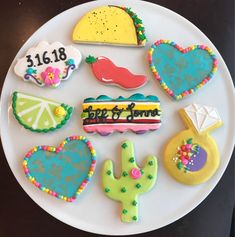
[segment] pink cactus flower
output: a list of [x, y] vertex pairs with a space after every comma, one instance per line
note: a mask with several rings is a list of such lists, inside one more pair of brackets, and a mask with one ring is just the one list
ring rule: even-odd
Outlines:
[[45, 71], [41, 73], [41, 76], [44, 81], [45, 85], [48, 86], [57, 86], [60, 82], [60, 77], [59, 79], [60, 71], [58, 68], [48, 67], [47, 67]]
[[131, 168], [130, 175], [132, 179], [137, 179], [141, 177], [142, 176], [141, 171], [137, 168], [133, 168], [132, 170]]

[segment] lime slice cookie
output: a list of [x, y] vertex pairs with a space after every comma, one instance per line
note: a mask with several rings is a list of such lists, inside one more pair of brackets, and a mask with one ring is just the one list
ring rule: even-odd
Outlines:
[[94, 9], [85, 14], [78, 22], [75, 27], [73, 31], [72, 38], [74, 42], [78, 43], [99, 44], [103, 44], [125, 46], [145, 46], [146, 42], [146, 38], [144, 26], [142, 21], [130, 8], [117, 6], [112, 6], [102, 6]]
[[41, 132], [45, 133], [51, 131], [61, 128], [69, 120], [73, 110], [73, 107], [65, 104], [53, 101], [43, 98], [34, 96], [29, 94], [18, 92], [13, 92], [12, 102], [13, 114], [20, 124], [25, 128], [30, 130], [34, 132]]

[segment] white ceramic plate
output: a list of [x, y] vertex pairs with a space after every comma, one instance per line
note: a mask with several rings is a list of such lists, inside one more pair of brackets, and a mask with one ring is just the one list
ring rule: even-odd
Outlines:
[[[65, 44], [71, 44], [71, 32], [78, 19], [85, 13], [95, 7], [107, 4], [125, 5], [133, 8], [144, 21], [149, 42], [145, 48], [136, 48], [82, 45], [74, 44], [82, 53], [84, 57], [90, 54], [97, 56], [103, 55], [111, 58], [116, 64], [125, 66], [137, 73], [145, 73], [149, 79], [149, 83], [137, 91], [146, 95], [154, 94], [160, 97], [163, 113], [163, 124], [160, 130], [143, 135], [136, 135], [131, 133], [121, 134], [116, 133], [107, 138], [96, 135], [88, 135], [83, 131], [82, 122], [80, 118], [81, 104], [84, 98], [104, 94], [114, 97], [131, 95], [133, 93], [115, 87], [105, 86], [97, 82], [91, 72], [89, 65], [82, 63], [81, 67], [73, 74], [71, 78], [56, 89], [50, 89], [40, 88], [31, 83], [25, 83], [13, 73], [13, 69], [16, 59], [12, 64], [6, 77], [1, 100], [1, 133], [3, 146], [9, 165], [19, 183], [31, 198], [46, 211], [63, 222], [80, 229], [95, 233], [115, 235], [119, 235], [140, 233], [160, 228], [182, 217], [198, 205], [213, 189], [218, 182], [227, 166], [231, 155], [234, 141], [235, 125], [235, 111], [234, 94], [231, 77], [221, 56], [209, 39], [197, 28], [184, 18], [165, 8], [147, 2], [127, 0], [123, 1], [113, 0], [114, 1], [99, 0], [80, 5], [64, 12], [53, 18], [34, 33], [17, 54], [16, 58], [23, 57], [27, 49], [35, 45], [41, 40], [54, 41], [60, 41]], [[61, 140], [73, 134], [84, 135], [91, 139], [97, 151], [98, 162], [95, 174], [91, 182], [78, 200], [72, 203], [67, 203], [56, 199], [40, 191], [27, 180], [22, 169], [22, 160], [26, 151], [35, 145], [58, 145]], [[164, 145], [174, 134], [184, 129], [184, 125], [178, 114], [178, 109], [193, 102], [200, 103], [217, 107], [225, 125], [211, 133], [218, 145], [221, 156], [221, 163], [218, 170], [211, 180], [204, 184], [193, 187], [180, 184], [173, 180], [166, 172], [162, 164], [162, 157]], [[210, 46], [217, 56], [219, 64], [217, 73], [211, 82], [192, 96], [178, 102], [172, 101], [170, 97], [162, 90], [150, 71], [147, 60], [147, 48], [158, 39], [171, 39], [184, 47], [196, 44], [204, 44]], [[132, 140], [135, 144], [137, 159], [139, 163], [149, 154], [157, 155], [159, 162], [159, 170], [157, 183], [153, 189], [140, 197], [140, 219], [138, 223], [124, 224], [119, 219], [120, 204], [105, 197], [101, 187], [100, 171], [104, 159], [112, 159], [116, 164], [116, 171], [119, 171], [120, 155], [120, 143], [126, 139]], [[59, 130], [48, 134], [39, 134], [31, 132], [21, 127], [12, 115], [11, 102], [11, 95], [14, 90], [33, 93], [76, 106], [73, 116], [66, 126]]]

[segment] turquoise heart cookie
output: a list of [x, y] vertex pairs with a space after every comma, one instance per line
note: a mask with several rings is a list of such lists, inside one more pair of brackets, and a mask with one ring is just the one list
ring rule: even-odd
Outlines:
[[82, 136], [72, 136], [65, 139], [57, 148], [52, 146], [37, 146], [31, 149], [25, 156], [23, 163], [24, 172], [30, 181], [41, 190], [60, 199], [70, 202], [74, 201], [78, 195], [82, 192], [92, 176], [94, 172], [96, 161], [96, 153], [89, 140]]
[[192, 94], [207, 83], [213, 76], [217, 69], [217, 60], [214, 53], [207, 46], [201, 45], [195, 45], [184, 49], [175, 43], [171, 41], [165, 40], [159, 40], [153, 44], [149, 50], [148, 57], [150, 67], [155, 77], [159, 81], [161, 85], [168, 94], [177, 100], [181, 99], [187, 95]]

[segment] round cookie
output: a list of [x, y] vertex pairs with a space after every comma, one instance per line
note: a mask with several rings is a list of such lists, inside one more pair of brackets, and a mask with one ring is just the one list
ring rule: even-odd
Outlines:
[[164, 153], [164, 164], [169, 174], [179, 182], [189, 185], [196, 185], [205, 182], [212, 177], [218, 168], [220, 161], [219, 151], [216, 143], [213, 138], [209, 134], [210, 131], [222, 125], [222, 122], [216, 109], [208, 106], [203, 106], [196, 104], [192, 104], [180, 110], [180, 114], [188, 127], [188, 129], [181, 132], [174, 136], [166, 145]]

